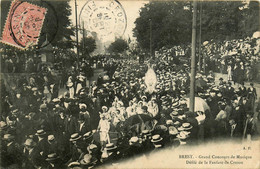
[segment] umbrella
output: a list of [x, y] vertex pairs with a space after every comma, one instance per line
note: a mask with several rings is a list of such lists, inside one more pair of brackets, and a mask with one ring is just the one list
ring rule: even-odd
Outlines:
[[197, 82], [195, 82], [197, 87], [203, 88], [207, 86], [207, 82], [205, 81], [201, 78], [200, 78], [195, 81]]
[[152, 117], [146, 114], [136, 114], [138, 115], [134, 115], [128, 118], [125, 122], [125, 126], [132, 126], [139, 123], [142, 123], [142, 121], [144, 122], [153, 120], [152, 119]]
[[[206, 110], [210, 110], [210, 108], [204, 99], [203, 99], [199, 97], [195, 97], [195, 104], [194, 111], [197, 112], [195, 111], [200, 111], [205, 112]], [[189, 107], [189, 103], [190, 105], [189, 98], [186, 98], [186, 102], [188, 109]]]

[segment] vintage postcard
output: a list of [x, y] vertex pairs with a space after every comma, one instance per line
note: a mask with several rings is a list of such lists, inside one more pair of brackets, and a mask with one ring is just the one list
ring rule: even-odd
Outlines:
[[0, 147], [0, 169], [52, 169], [129, 168], [215, 168], [238, 169], [242, 168], [255, 169], [260, 168], [260, 58], [259, 1], [226, 1], [122, 0], [1, 0], [0, 43], [1, 81], [0, 132], [1, 136]]

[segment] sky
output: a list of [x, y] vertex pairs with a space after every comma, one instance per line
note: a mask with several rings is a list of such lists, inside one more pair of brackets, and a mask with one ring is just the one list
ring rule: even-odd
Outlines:
[[[127, 27], [123, 36], [123, 38], [127, 39], [130, 37], [132, 40], [133, 38], [133, 31], [132, 31], [135, 26], [134, 22], [139, 15], [139, 12], [140, 8], [144, 6], [144, 4], [150, 2], [148, 1], [132, 1], [122, 0], [124, 1], [119, 1], [124, 9], [127, 19]], [[76, 22], [75, 15], [75, 0], [71, 0], [70, 3], [72, 11], [72, 14], [70, 18], [74, 26]], [[78, 17], [80, 13], [80, 12], [84, 5], [84, 4], [88, 2], [87, 0], [77, 0], [78, 9], [77, 7]], [[108, 41], [113, 41], [113, 37], [115, 36], [114, 34], [111, 38], [112, 34], [110, 37], [105, 37], [103, 41], [105, 42]], [[95, 0], [95, 2], [100, 4], [106, 6], [109, 1], [98, 1], [98, 2]], [[83, 37], [82, 36], [79, 32], [79, 38]], [[85, 28], [88, 26], [84, 26]]]

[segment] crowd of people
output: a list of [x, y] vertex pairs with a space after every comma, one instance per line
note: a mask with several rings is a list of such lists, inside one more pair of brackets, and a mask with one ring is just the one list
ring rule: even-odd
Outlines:
[[[1, 166], [12, 168], [71, 168], [75, 167], [90, 168], [104, 164], [115, 165], [119, 160], [156, 151], [164, 147], [171, 146], [175, 147], [189, 145], [195, 145], [205, 141], [220, 139], [236, 139], [240, 141], [249, 135], [256, 136], [257, 132], [253, 117], [257, 94], [253, 84], [247, 89], [242, 82], [238, 90], [234, 89], [232, 82], [221, 79], [217, 85], [213, 72], [206, 74], [199, 72], [196, 76], [196, 98], [200, 103], [196, 103], [194, 112], [189, 111], [189, 104], [188, 99], [190, 78], [189, 73], [189, 66], [185, 64], [171, 64], [165, 59], [158, 59], [146, 64], [140, 64], [135, 60], [124, 59], [118, 60], [103, 58], [101, 62], [106, 71], [105, 75], [100, 74], [97, 80], [90, 84], [87, 83], [88, 79], [84, 65], [84, 60], [77, 69], [73, 66], [62, 79], [62, 85], [58, 81], [54, 71], [49, 68], [39, 74], [20, 80], [15, 88], [8, 88], [7, 83], [1, 81], [2, 110], [0, 119], [2, 144], [1, 145]], [[67, 86], [65, 94], [60, 92], [60, 86]]]
[[[205, 71], [208, 72], [210, 71], [228, 74], [229, 80], [240, 83], [246, 81], [256, 81], [260, 78], [257, 76], [259, 73], [259, 53], [260, 41], [255, 37], [249, 37], [242, 39], [228, 40], [219, 42], [213, 41], [205, 41], [201, 47], [201, 65], [197, 64], [202, 68], [205, 61]], [[186, 46], [175, 46], [171, 48], [167, 49], [166, 47], [161, 48], [160, 50], [156, 52], [156, 56], [163, 58], [168, 62], [174, 61], [176, 63], [180, 62], [177, 58], [185, 57], [189, 58], [191, 54], [190, 49], [190, 45]]]

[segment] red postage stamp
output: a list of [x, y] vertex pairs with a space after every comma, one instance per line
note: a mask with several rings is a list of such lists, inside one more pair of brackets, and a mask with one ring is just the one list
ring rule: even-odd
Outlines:
[[33, 45], [37, 45], [37, 44], [41, 30], [47, 10], [48, 9], [44, 8], [31, 4], [27, 2], [23, 2], [18, 0], [16, 0], [12, 2], [6, 21], [3, 33], [1, 42], [9, 45], [17, 47], [21, 49], [25, 49]]

